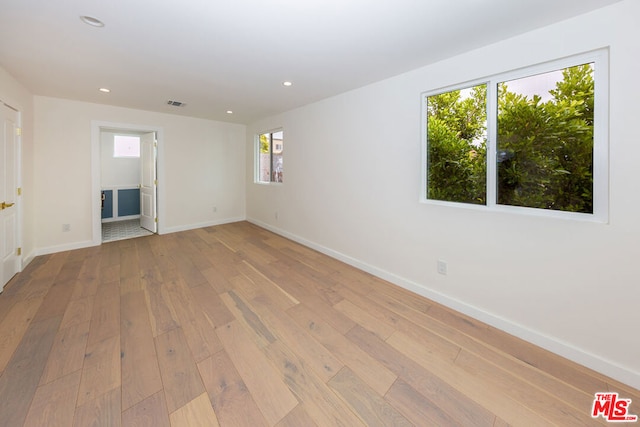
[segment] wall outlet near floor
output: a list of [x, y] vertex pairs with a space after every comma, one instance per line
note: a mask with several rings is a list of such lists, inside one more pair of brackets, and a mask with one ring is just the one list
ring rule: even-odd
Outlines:
[[213, 213], [216, 213], [217, 211], [217, 206], [213, 206], [212, 211], [213, 209]]
[[437, 272], [442, 275], [447, 275], [447, 262], [443, 260], [438, 260], [437, 263]]
[[279, 217], [279, 215], [277, 211], [276, 211], [274, 215], [275, 216], [275, 220], [277, 221]]
[[68, 232], [72, 229], [71, 228], [70, 224], [62, 224], [62, 231], [64, 232]]

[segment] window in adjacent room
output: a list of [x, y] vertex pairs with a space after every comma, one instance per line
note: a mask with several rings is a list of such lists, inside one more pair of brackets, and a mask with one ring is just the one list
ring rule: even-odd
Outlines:
[[478, 83], [424, 95], [425, 146], [423, 163], [425, 167], [423, 200], [439, 202], [454, 202], [506, 210], [515, 209], [538, 213], [545, 212], [551, 215], [585, 215], [606, 222], [608, 197], [607, 100], [607, 51], [598, 51], [491, 77]]
[[129, 158], [140, 158], [140, 136], [122, 135], [114, 135], [114, 157]]
[[257, 181], [264, 183], [274, 182], [279, 183], [283, 183], [283, 130], [269, 132], [258, 135], [257, 142]]

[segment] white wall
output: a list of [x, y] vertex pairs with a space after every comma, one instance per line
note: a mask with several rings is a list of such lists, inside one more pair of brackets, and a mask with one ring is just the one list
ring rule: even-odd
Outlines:
[[101, 187], [106, 188], [133, 188], [137, 187], [141, 180], [141, 162], [140, 158], [114, 157], [114, 139], [115, 135], [124, 135], [124, 132], [117, 132], [101, 131], [100, 137]]
[[[640, 68], [638, 53], [640, 2], [627, 1], [487, 47], [252, 124], [247, 130], [247, 218], [368, 270], [634, 386], [640, 389], [640, 261], [640, 198], [638, 194], [638, 160], [640, 156], [637, 127], [640, 111], [637, 72]], [[599, 48], [610, 45], [610, 222], [605, 224], [419, 204], [421, 173], [421, 92]], [[274, 186], [253, 184], [254, 134], [283, 126], [285, 140], [284, 185]], [[448, 276], [437, 275], [436, 260], [448, 261]]]
[[[160, 207], [165, 206], [165, 212], [159, 212], [162, 233], [242, 219], [245, 214], [245, 170], [245, 126], [213, 121], [46, 97], [36, 96], [34, 100], [35, 108], [35, 176], [36, 246], [40, 254], [90, 245], [92, 240], [92, 150], [92, 122], [112, 123], [162, 129], [163, 143], [158, 160], [164, 174], [160, 176], [159, 193], [165, 200], [159, 200]], [[61, 224], [71, 224], [71, 231], [63, 233]]]
[[19, 110], [22, 130], [21, 142], [21, 153], [22, 197], [19, 203], [19, 208], [22, 213], [21, 242], [24, 263], [28, 263], [33, 257], [35, 252], [35, 247], [34, 172], [33, 99], [32, 94], [0, 66], [0, 100]]

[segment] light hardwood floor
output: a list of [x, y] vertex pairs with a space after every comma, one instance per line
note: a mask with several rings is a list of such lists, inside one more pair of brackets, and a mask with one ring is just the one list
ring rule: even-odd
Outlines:
[[0, 298], [0, 426], [293, 426], [466, 426], [547, 425], [578, 426], [607, 424], [602, 418], [592, 419], [590, 413], [595, 392], [615, 391], [632, 400], [632, 413], [640, 414], [640, 392], [356, 269], [245, 222], [110, 243], [97, 247], [38, 257], [6, 287]]

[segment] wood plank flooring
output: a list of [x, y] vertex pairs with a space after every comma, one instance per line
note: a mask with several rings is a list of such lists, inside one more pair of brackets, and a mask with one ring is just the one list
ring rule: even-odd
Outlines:
[[0, 297], [0, 426], [191, 426], [302, 427], [349, 426], [578, 426], [607, 424], [603, 418], [592, 419], [590, 413], [595, 392], [612, 391], [632, 400], [631, 413], [640, 415], [640, 392], [463, 315], [246, 222], [224, 225], [160, 236], [156, 235], [39, 257], [9, 283]]

